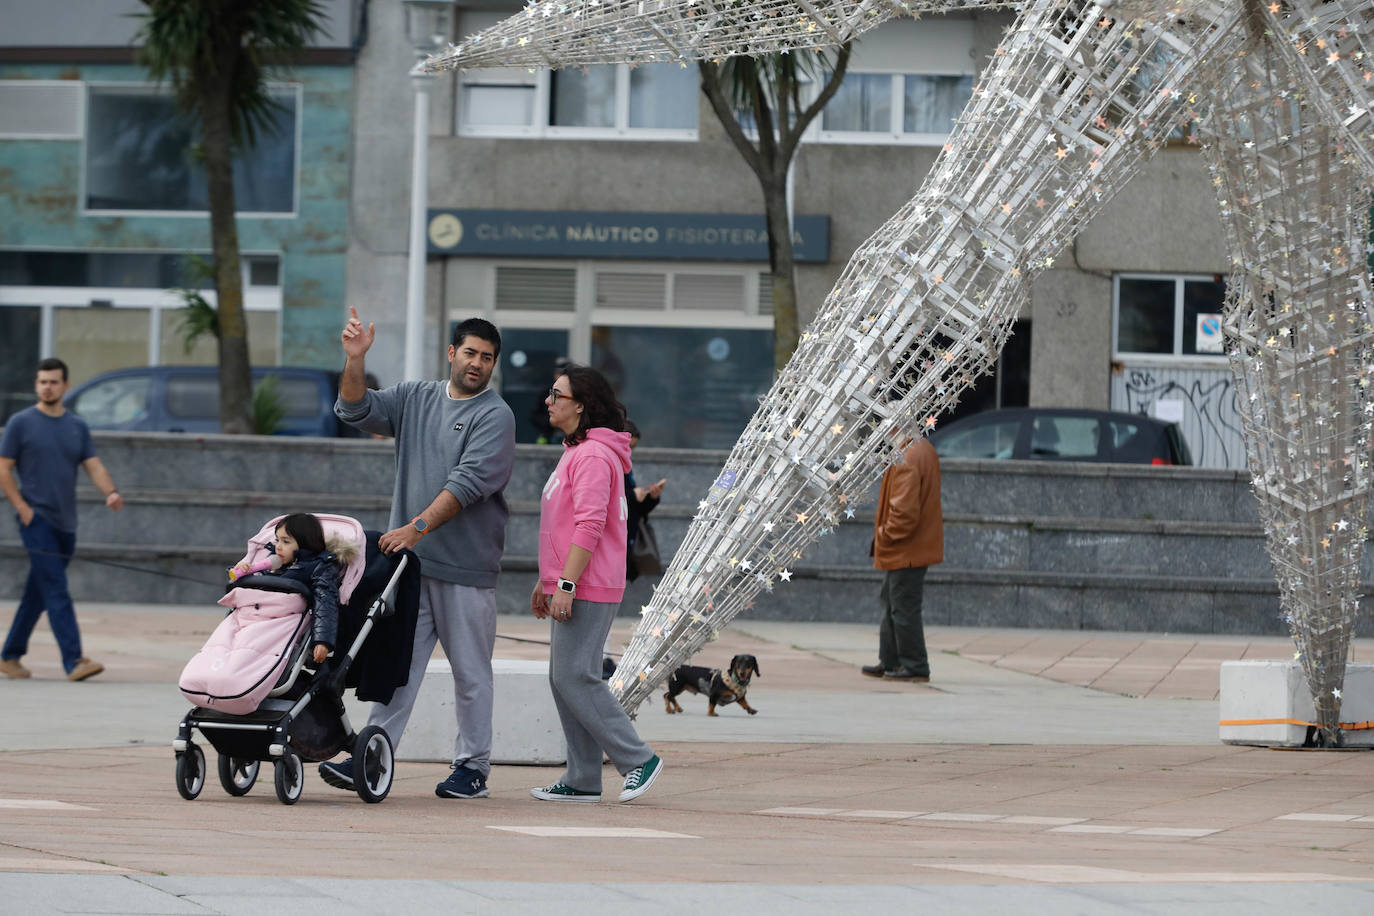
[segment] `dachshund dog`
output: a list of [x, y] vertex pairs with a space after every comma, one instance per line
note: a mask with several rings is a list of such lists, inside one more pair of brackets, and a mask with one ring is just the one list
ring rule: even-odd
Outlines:
[[749, 705], [745, 697], [752, 676], [761, 676], [756, 658], [749, 654], [739, 654], [733, 658], [727, 670], [685, 665], [677, 668], [668, 680], [668, 688], [664, 696], [667, 714], [680, 713], [684, 711], [675, 698], [684, 691], [709, 696], [708, 716], [717, 716], [716, 707], [736, 702], [751, 715], [757, 714], [757, 710]]

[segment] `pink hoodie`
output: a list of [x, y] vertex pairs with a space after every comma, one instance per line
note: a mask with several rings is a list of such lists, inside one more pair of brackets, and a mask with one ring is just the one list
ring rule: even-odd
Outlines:
[[594, 427], [577, 446], [565, 446], [564, 454], [542, 490], [539, 551], [540, 582], [546, 595], [554, 592], [571, 544], [590, 550], [592, 557], [585, 571], [578, 577], [576, 598], [600, 603], [619, 603], [625, 587], [628, 512], [623, 478], [632, 468], [629, 433]]

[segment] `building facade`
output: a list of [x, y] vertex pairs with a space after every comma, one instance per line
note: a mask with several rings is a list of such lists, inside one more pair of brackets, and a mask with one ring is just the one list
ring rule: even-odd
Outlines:
[[[560, 71], [486, 71], [431, 78], [426, 195], [425, 368], [437, 377], [452, 324], [476, 313], [497, 322], [506, 339], [496, 383], [517, 414], [520, 441], [538, 441], [542, 398], [558, 356], [605, 369], [651, 445], [729, 448], [771, 382], [772, 317], [761, 191], [699, 90], [696, 68], [667, 65]], [[132, 55], [138, 2], [0, 2], [0, 333], [0, 414], [30, 402], [31, 362], [53, 352], [72, 363], [75, 381], [121, 365], [215, 361], [208, 340], [187, 352], [179, 332], [185, 286], [200, 286], [189, 258], [210, 251], [203, 187], [164, 88], [151, 85]], [[338, 366], [337, 332], [348, 304], [379, 328], [369, 367], [384, 385], [403, 378], [415, 63], [402, 0], [329, 0], [329, 31], [274, 90], [286, 108], [279, 129], [240, 165], [240, 224], [252, 360], [261, 365]], [[1238, 468], [1245, 462], [1218, 327], [1227, 261], [1213, 190], [1197, 152], [1183, 135], [1156, 156], [1039, 277], [996, 372], [963, 399], [958, 412], [1024, 404], [1114, 408], [1178, 419], [1198, 465]], [[1003, 13], [973, 13], [888, 22], [857, 41], [843, 87], [806, 136], [792, 168], [798, 287], [802, 322], [815, 314], [856, 247], [916, 192], [1011, 18]], [[452, 34], [471, 34], [519, 10], [511, 0], [459, 0]]]
[[[558, 355], [606, 369], [649, 443], [667, 446], [729, 448], [770, 383], [772, 319], [760, 188], [699, 90], [697, 68], [662, 65], [552, 72], [516, 70], [439, 75], [432, 86], [428, 164], [427, 340], [435, 373], [452, 323], [477, 313], [495, 321], [506, 337], [498, 381], [520, 420], [520, 441], [536, 441], [542, 394]], [[1197, 463], [1220, 468], [1244, 466], [1218, 327], [1227, 261], [1213, 191], [1195, 148], [1181, 134], [1080, 235], [1040, 278], [997, 372], [964, 399], [959, 412], [1027, 404], [1124, 409], [1180, 420]], [[842, 89], [809, 132], [794, 162], [793, 192], [802, 321], [814, 315], [856, 247], [916, 192], [1010, 19], [1005, 13], [971, 13], [888, 22], [857, 41]], [[409, 120], [392, 114], [406, 110], [413, 96], [400, 71], [409, 61], [400, 9], [374, 5], [370, 41], [361, 54], [349, 298], [379, 324], [375, 364], [387, 382], [400, 365], [409, 189]], [[519, 10], [518, 4], [493, 1], [459, 4], [455, 35], [469, 35]]]
[[[155, 85], [134, 58], [132, 43], [142, 5], [132, 0], [94, 4], [70, 0], [0, 2], [0, 247], [0, 418], [32, 402], [32, 366], [41, 356], [59, 355], [70, 364], [73, 383], [110, 369], [149, 364], [216, 362], [215, 348], [207, 338], [188, 350], [179, 331], [186, 303], [181, 289], [199, 290], [212, 303], [215, 295], [195, 263], [208, 258], [211, 246], [204, 179], [193, 153], [196, 131], [174, 111], [169, 87]], [[254, 364], [336, 367], [339, 318], [344, 300], [353, 109], [353, 59], [361, 34], [360, 7], [349, 0], [329, 0], [326, 32], [270, 91], [280, 104], [274, 127], [237, 159], [235, 173], [250, 349]]]

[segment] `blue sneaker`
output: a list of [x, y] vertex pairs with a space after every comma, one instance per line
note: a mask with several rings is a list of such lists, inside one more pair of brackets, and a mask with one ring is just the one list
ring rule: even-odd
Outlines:
[[489, 796], [489, 791], [486, 785], [486, 777], [477, 770], [464, 766], [453, 766], [454, 772], [443, 782], [436, 786], [436, 795], [440, 797], [469, 799], [474, 798], [484, 798]]
[[618, 797], [619, 802], [627, 802], [637, 798], [646, 792], [654, 782], [663, 769], [663, 764], [658, 755], [654, 755], [645, 763], [629, 771], [625, 778], [623, 790]]
[[347, 791], [356, 791], [356, 786], [353, 776], [353, 759], [349, 757], [339, 762], [326, 761], [319, 764], [318, 772], [322, 780], [330, 786]]

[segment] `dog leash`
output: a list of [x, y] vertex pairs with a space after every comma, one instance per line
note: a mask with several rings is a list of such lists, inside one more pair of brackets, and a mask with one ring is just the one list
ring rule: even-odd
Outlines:
[[[78, 560], [86, 563], [153, 575], [165, 578], [173, 578], [205, 586], [218, 587], [223, 583], [210, 583], [204, 580], [175, 573], [76, 555], [37, 550], [30, 550], [26, 548], [26, 552], [42, 556], [55, 557], [69, 561]], [[545, 640], [513, 636], [497, 633], [495, 637], [516, 642], [543, 645], [550, 645], [550, 640]], [[614, 657], [620, 657], [623, 653], [609, 652], [604, 654]]]
[[75, 554], [66, 554], [25, 548], [26, 552], [31, 554], [62, 559], [70, 562], [76, 560], [86, 563], [153, 575], [165, 578], [172, 578], [212, 587], [218, 587], [223, 583], [211, 583], [207, 581], [171, 572], [92, 558]]
[[[502, 639], [517, 642], [542, 645], [550, 645], [550, 641], [546, 640], [513, 636], [497, 633], [496, 637]], [[624, 653], [610, 652], [605, 652], [602, 654], [613, 657], [620, 657]]]

